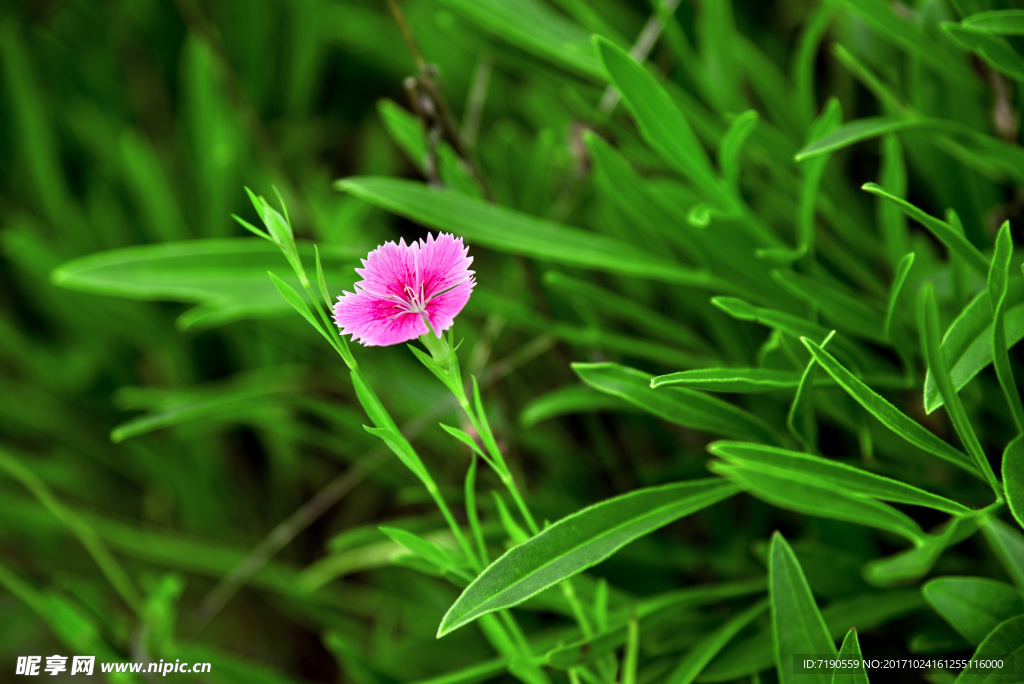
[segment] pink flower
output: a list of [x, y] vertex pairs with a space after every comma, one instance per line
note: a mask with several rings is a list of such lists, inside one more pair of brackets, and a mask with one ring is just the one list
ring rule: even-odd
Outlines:
[[345, 292], [334, 306], [334, 318], [342, 333], [352, 335], [354, 340], [366, 346], [386, 346], [410, 341], [428, 332], [425, 317], [438, 337], [453, 324], [454, 318], [467, 303], [475, 283], [470, 265], [473, 261], [461, 239], [442, 232], [436, 239], [429, 233], [426, 241], [421, 240], [406, 245], [403, 238], [398, 244], [390, 241], [376, 248], [362, 261], [364, 268], [355, 270], [363, 279], [355, 284], [353, 293]]

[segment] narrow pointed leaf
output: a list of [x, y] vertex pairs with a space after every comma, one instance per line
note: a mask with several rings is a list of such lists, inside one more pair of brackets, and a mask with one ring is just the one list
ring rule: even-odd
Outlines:
[[[280, 248], [266, 241], [249, 238], [193, 240], [127, 247], [88, 255], [68, 261], [54, 270], [51, 277], [54, 284], [73, 290], [140, 300], [185, 302], [198, 305], [181, 315], [177, 324], [183, 329], [207, 327], [249, 318], [265, 318], [289, 315], [291, 307], [267, 278], [267, 271], [282, 266]], [[326, 268], [339, 272], [351, 272], [355, 255], [352, 249], [333, 247], [322, 252]], [[283, 280], [292, 287], [299, 286], [298, 278], [290, 275]], [[307, 255], [313, 255], [313, 249], [303, 244], [299, 251]]]
[[438, 631], [439, 638], [491, 612], [516, 605], [542, 591], [602, 561], [627, 544], [680, 518], [712, 505], [735, 494], [739, 489], [724, 480], [715, 478], [640, 489], [586, 508], [555, 523], [524, 543], [513, 548], [485, 569], [466, 589], [444, 616]]
[[655, 377], [651, 381], [651, 387], [656, 389], [665, 386], [682, 386], [687, 388], [714, 392], [747, 393], [767, 392], [790, 389], [797, 387], [802, 377], [797, 372], [762, 368], [708, 368], [683, 371]]
[[977, 13], [964, 18], [961, 23], [965, 26], [975, 30], [985, 31], [989, 33], [1000, 35], [1024, 35], [1024, 10], [1016, 9], [998, 10]]
[[741, 467], [815, 485], [824, 488], [829, 488], [846, 495], [927, 507], [955, 515], [972, 512], [966, 506], [903, 482], [837, 461], [819, 456], [764, 445], [720, 440], [707, 447], [711, 453]]
[[823, 672], [795, 676], [793, 669], [793, 656], [797, 654], [836, 655], [836, 648], [793, 551], [780, 533], [776, 532], [772, 538], [769, 554], [769, 580], [774, 650], [779, 679], [782, 684], [793, 682], [804, 682], [808, 684], [829, 684], [830, 676]]
[[[993, 311], [989, 294], [985, 291], [977, 294], [950, 326], [943, 337], [941, 347], [954, 387], [959, 391], [982, 370], [993, 362], [992, 333]], [[1004, 303], [1004, 318], [1006, 347], [1011, 348], [1024, 338], [1024, 277], [1009, 277]], [[928, 374], [925, 379], [924, 393], [925, 409], [929, 414], [943, 404], [932, 375]]]
[[903, 199], [891, 194], [881, 187], [874, 183], [866, 183], [861, 189], [895, 203], [905, 214], [925, 227], [951, 251], [957, 253], [969, 265], [980, 274], [987, 275], [989, 268], [989, 260], [961, 233], [956, 231], [945, 222], [930, 215]]
[[654, 76], [625, 51], [602, 37], [595, 37], [595, 44], [602, 63], [613, 85], [618, 89], [639, 127], [642, 136], [652, 149], [705, 193], [707, 200], [722, 199], [725, 193], [707, 155], [686, 118]]
[[771, 428], [751, 414], [726, 402], [698, 391], [672, 387], [655, 390], [650, 387], [651, 376], [638, 370], [612, 363], [575, 363], [573, 369], [585, 383], [598, 390], [621, 398], [663, 419], [688, 427], [724, 435], [745, 435], [753, 441], [773, 443], [778, 441]]
[[1001, 489], [998, 485], [990, 464], [950, 378], [948, 368], [940, 348], [937, 305], [935, 301], [934, 288], [931, 283], [926, 283], [920, 294], [918, 304], [918, 326], [921, 333], [921, 342], [927, 366], [935, 380], [956, 431], [978, 469], [997, 493]]
[[525, 0], [509, 3], [504, 0], [441, 0], [441, 4], [460, 14], [479, 26], [508, 42], [549, 62], [596, 80], [602, 79], [601, 67], [590, 41], [588, 32], [539, 0]]
[[839, 660], [852, 661], [862, 661], [856, 668], [835, 668], [832, 677], [832, 684], [869, 684], [868, 676], [863, 664], [863, 659], [856, 628], [852, 627], [844, 638], [838, 656]]
[[884, 324], [884, 337], [890, 341], [893, 339], [893, 330], [895, 322], [896, 310], [900, 300], [900, 296], [907, 277], [913, 265], [915, 256], [914, 252], [910, 252], [904, 255], [897, 266], [896, 272], [890, 292]]
[[520, 421], [523, 426], [530, 427], [540, 422], [561, 416], [580, 413], [632, 411], [636, 411], [631, 405], [617, 397], [606, 394], [587, 386], [572, 385], [554, 390], [533, 399], [520, 412]]
[[888, 531], [903, 537], [916, 544], [924, 540], [924, 534], [916, 522], [898, 510], [875, 500], [848, 496], [835, 490], [789, 477], [782, 477], [734, 464], [714, 460], [708, 466], [711, 471], [734, 481], [749, 493], [775, 506], [812, 516], [834, 519], [877, 528]]
[[812, 141], [797, 153], [795, 161], [801, 161], [841, 149], [865, 140], [907, 129], [929, 127], [928, 119], [909, 119], [901, 117], [879, 117], [851, 121], [824, 135]]
[[995, 70], [1015, 80], [1020, 81], [1024, 80], [1024, 58], [1004, 39], [999, 36], [955, 23], [949, 22], [942, 24], [942, 28], [961, 49], [977, 54]]
[[816, 343], [806, 338], [800, 339], [821, 366], [863, 407], [893, 432], [912, 444], [976, 475], [981, 475], [967, 456], [934, 435], [871, 389], [842, 366], [835, 358]]
[[448, 552], [429, 540], [407, 531], [397, 528], [379, 525], [378, 529], [388, 537], [413, 553], [422, 558], [440, 570], [454, 575], [468, 581], [472, 578]]
[[878, 342], [884, 342], [882, 315], [861, 300], [825, 281], [789, 271], [774, 271], [773, 278], [795, 297], [819, 309], [825, 317], [841, 329], [852, 335]]
[[1024, 434], [1024, 407], [1014, 379], [1007, 348], [1005, 315], [1010, 263], [1012, 252], [1012, 240], [1009, 221], [1005, 221], [999, 231], [988, 279], [988, 292], [993, 314], [991, 347], [993, 352], [993, 361], [998, 380], [1005, 396], [1019, 434]]
[[535, 217], [471, 197], [451, 189], [437, 188], [406, 180], [378, 177], [355, 177], [336, 181], [335, 187], [389, 211], [434, 228], [459, 234], [469, 241], [501, 251], [608, 272], [697, 286], [708, 286], [716, 281], [706, 272], [693, 270], [609, 237]]
[[735, 188], [738, 184], [740, 169], [740, 153], [744, 144], [756, 126], [759, 120], [759, 113], [751, 108], [734, 117], [722, 137], [718, 150], [719, 166], [726, 181]]
[[[862, 632], [893, 620], [916, 612], [927, 606], [917, 589], [876, 592], [831, 602], [821, 613], [831, 638], [838, 639], [845, 635], [851, 626], [856, 626]], [[727, 645], [700, 677], [701, 682], [732, 682], [771, 667], [774, 661], [772, 627], [768, 626], [747, 637], [739, 638]], [[803, 675], [796, 675], [796, 682], [806, 681]], [[792, 668], [792, 656], [786, 667]]]

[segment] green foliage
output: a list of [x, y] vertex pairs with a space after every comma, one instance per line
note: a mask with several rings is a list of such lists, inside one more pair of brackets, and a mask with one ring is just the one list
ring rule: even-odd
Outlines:
[[600, 562], [628, 543], [682, 517], [723, 500], [736, 492], [736, 488], [716, 478], [637, 490], [587, 508], [559, 521], [528, 541], [513, 548], [485, 569], [465, 590], [444, 616], [438, 631], [440, 637], [490, 612], [518, 604], [551, 586]]
[[[0, 403], [0, 605], [5, 669], [23, 654], [94, 654], [101, 660], [211, 661], [210, 682], [702, 682], [753, 681], [863, 683], [877, 673], [854, 668], [795, 675], [794, 654], [955, 659], [1016, 655], [1013, 671], [962, 674], [949, 666], [923, 674], [932, 682], [1020, 682], [1024, 676], [1024, 407], [1019, 388], [1024, 302], [1020, 232], [1024, 164], [1019, 113], [1024, 75], [1024, 11], [986, 0], [907, 3], [870, 0], [794, 3], [455, 0], [108, 3], [101, 19], [86, 0], [13, 6], [0, 23], [2, 189], [0, 363], [6, 401]], [[330, 309], [358, 278], [359, 259], [386, 240], [423, 238], [428, 230], [463, 236], [474, 259], [475, 292], [447, 335], [386, 349], [360, 347], [338, 334]]]

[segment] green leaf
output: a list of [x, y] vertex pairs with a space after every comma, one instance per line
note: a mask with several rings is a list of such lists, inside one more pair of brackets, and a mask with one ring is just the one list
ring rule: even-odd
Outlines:
[[[267, 277], [267, 271], [281, 267], [281, 253], [277, 246], [251, 237], [219, 240], [196, 240], [129, 247], [90, 255], [72, 260], [55, 269], [51, 277], [55, 284], [66, 288], [100, 294], [152, 301], [169, 300], [199, 304], [180, 316], [177, 322], [180, 329], [208, 327], [249, 318], [279, 317], [287, 314], [290, 308]], [[356, 254], [352, 249], [332, 248], [323, 252], [328, 269], [351, 272]], [[289, 277], [284, 280], [293, 287], [299, 286], [297, 278]], [[302, 252], [312, 254], [312, 248], [302, 248]]]
[[560, 520], [524, 543], [512, 548], [483, 571], [466, 589], [444, 616], [438, 631], [439, 638], [487, 613], [516, 605], [536, 594], [606, 559], [623, 546], [671, 522], [732, 496], [738, 490], [733, 484], [714, 478], [641, 489], [591, 506]]
[[906, 483], [840, 462], [809, 454], [756, 444], [720, 440], [709, 445], [708, 450], [713, 454], [743, 468], [811, 484], [824, 489], [830, 489], [843, 495], [922, 506], [956, 515], [972, 512], [968, 507], [946, 498], [918, 488]]
[[924, 535], [917, 523], [904, 514], [890, 506], [871, 499], [853, 497], [837, 491], [791, 477], [780, 476], [722, 461], [713, 461], [708, 464], [709, 470], [734, 481], [751, 494], [775, 506], [813, 516], [845, 521], [889, 531], [918, 544], [923, 541]]
[[772, 273], [774, 279], [795, 297], [816, 308], [827, 318], [849, 334], [878, 342], [884, 342], [883, 321], [879, 313], [854, 296], [823, 280], [807, 276], [790, 271], [777, 270]]
[[947, 33], [960, 48], [977, 54], [995, 70], [1018, 81], [1024, 80], [1024, 60], [1005, 39], [991, 33], [971, 27], [949, 22], [941, 24], [942, 29]]
[[629, 620], [627, 628], [628, 638], [621, 669], [621, 680], [622, 684], [637, 684], [637, 675], [639, 656], [639, 642], [640, 636], [638, 622], [634, 615]]
[[891, 341], [893, 338], [893, 329], [895, 321], [896, 310], [900, 300], [900, 296], [907, 277], [913, 265], [915, 256], [914, 252], [909, 252], [902, 257], [897, 266], [896, 272], [890, 292], [883, 329], [885, 339]]
[[498, 514], [504, 530], [513, 544], [521, 544], [528, 540], [530, 535], [521, 527], [509, 510], [502, 497], [496, 490], [492, 490], [492, 494]]
[[[812, 261], [815, 255], [816, 217], [820, 186], [830, 157], [825, 154], [800, 166], [801, 179], [797, 227], [797, 253], [808, 254]], [[833, 97], [828, 100], [819, 116], [811, 123], [809, 135], [815, 138], [835, 130], [842, 122], [842, 109], [838, 99]]]
[[[817, 364], [813, 356], [811, 356], [802, 375], [789, 411], [787, 415], [787, 427], [790, 433], [803, 447], [806, 451], [813, 452], [817, 450], [818, 430], [818, 425], [816, 421], [811, 398], [813, 394], [814, 379], [816, 374]], [[823, 348], [829, 343], [834, 335], [834, 330], [822, 342]]]
[[870, 684], [864, 664], [856, 627], [851, 627], [844, 638], [837, 657], [841, 660], [862, 662], [857, 668], [836, 668], [833, 672], [831, 684]]
[[[1002, 622], [986, 636], [972, 657], [972, 661], [994, 660], [1003, 660], [1006, 665], [1005, 669], [994, 670], [986, 673], [974, 668], [966, 668], [956, 680], [956, 684], [1018, 684], [1024, 680], [1024, 615], [1020, 615]], [[1012, 661], [1011, 668], [1006, 661]]]
[[[543, 277], [543, 284], [552, 286], [565, 293], [578, 299], [584, 299], [596, 309], [615, 317], [630, 322], [654, 335], [670, 341], [673, 346], [683, 346], [711, 356], [715, 355], [716, 351], [703, 334], [699, 334], [690, 327], [660, 312], [636, 299], [605, 288], [599, 287], [585, 280], [571, 277], [556, 271], [547, 271]], [[660, 218], [653, 221], [656, 226], [668, 219]]]
[[1024, 603], [1019, 592], [1011, 585], [991, 579], [979, 577], [941, 577], [927, 582], [922, 589], [924, 597], [936, 612], [972, 645], [978, 645], [998, 624], [1011, 617], [1024, 613]]
[[1024, 529], [1024, 436], [1019, 436], [1008, 444], [1004, 452], [1002, 464], [1002, 476], [1006, 497], [1010, 510], [1020, 526]]
[[614, 412], [633, 409], [631, 405], [614, 396], [598, 392], [590, 387], [575, 385], [560, 388], [531, 400], [520, 412], [520, 423], [525, 427], [531, 427], [540, 422], [565, 415], [596, 412]]
[[910, 119], [902, 117], [879, 117], [855, 120], [840, 126], [834, 130], [810, 142], [796, 154], [795, 161], [801, 161], [836, 151], [865, 140], [907, 129], [934, 127], [928, 119]]
[[379, 526], [378, 529], [388, 537], [416, 555], [422, 558], [442, 572], [451, 574], [468, 582], [472, 578], [453, 557], [445, 550], [438, 546], [433, 542], [410, 532], [397, 528], [386, 526]]
[[824, 672], [796, 676], [793, 672], [793, 656], [797, 654], [836, 655], [835, 645], [815, 602], [800, 565], [787, 542], [779, 532], [775, 532], [772, 537], [769, 555], [769, 583], [774, 651], [779, 680], [784, 684], [799, 682], [828, 684], [830, 678]]
[[[693, 606], [719, 601], [723, 599], [763, 592], [767, 583], [761, 577], [755, 580], [746, 580], [735, 582], [724, 582], [668, 592], [644, 599], [616, 611], [607, 618], [607, 623], [601, 633], [592, 638], [579, 640], [548, 652], [546, 659], [548, 664], [559, 669], [568, 669], [584, 665], [622, 645], [626, 640], [625, 626], [634, 613], [643, 626], [648, 618], [656, 619], [658, 615], [674, 616], [686, 612]], [[603, 579], [597, 587], [608, 586]], [[766, 606], [762, 603], [761, 610]]]
[[367, 432], [381, 439], [409, 470], [419, 477], [422, 481], [427, 482], [430, 478], [421, 460], [408, 442], [397, 430], [387, 427], [375, 427], [363, 426]]
[[967, 456], [940, 439], [902, 412], [855, 377], [837, 361], [834, 357], [813, 341], [805, 337], [800, 339], [819, 364], [863, 407], [897, 435], [919, 448], [958, 466], [977, 476], [981, 474]]
[[795, 337], [803, 336], [823, 338], [828, 335], [829, 330], [805, 319], [781, 311], [755, 306], [744, 300], [733, 297], [716, 296], [711, 299], [712, 304], [738, 320], [757, 322]]
[[718, 653], [728, 643], [745, 627], [764, 612], [769, 606], [769, 600], [761, 600], [727, 621], [720, 627], [692, 647], [685, 657], [671, 674], [664, 680], [666, 684], [691, 684]]
[[990, 464], [950, 378], [948, 368], [940, 348], [937, 305], [935, 299], [933, 283], [927, 282], [921, 290], [918, 303], [918, 324], [921, 335], [921, 345], [924, 351], [926, 365], [934, 378], [957, 433], [979, 471], [983, 473], [997, 495], [1001, 498], [1001, 488], [996, 480]]
[[[845, 635], [851, 626], [855, 626], [861, 631], [866, 631], [894, 619], [908, 615], [927, 606], [917, 589], [879, 592], [861, 595], [832, 602], [820, 612], [831, 638], [838, 639]], [[747, 637], [735, 640], [725, 648], [700, 677], [702, 682], [729, 682], [754, 674], [772, 666], [774, 642], [770, 625]], [[798, 675], [795, 681], [804, 681], [804, 675]], [[792, 668], [792, 657], [785, 666]]]
[[489, 462], [489, 458], [484, 454], [480, 447], [472, 437], [462, 430], [439, 422], [440, 427], [468, 447], [474, 452]]
[[735, 191], [738, 187], [740, 168], [740, 153], [744, 144], [759, 122], [759, 113], [751, 108], [735, 116], [722, 136], [718, 151], [718, 160], [722, 175], [725, 180]]
[[[390, 100], [383, 99], [378, 102], [377, 109], [383, 123], [391, 137], [422, 174], [426, 175], [426, 162], [428, 151], [423, 122], [416, 116]], [[472, 196], [481, 196], [480, 188], [467, 172], [458, 156], [447, 142], [442, 141], [436, 148], [439, 175], [444, 184]]]
[[619, 397], [661, 418], [687, 427], [730, 436], [744, 435], [752, 441], [776, 443], [777, 439], [770, 427], [751, 414], [726, 402], [698, 391], [672, 387], [655, 390], [651, 389], [651, 376], [638, 370], [612, 363], [574, 363], [572, 368], [586, 384], [602, 392]]
[[602, 71], [590, 41], [588, 32], [537, 0], [525, 0], [509, 3], [502, 0], [441, 0], [442, 4], [510, 43], [555, 64], [597, 80], [603, 79]]
[[[992, 336], [993, 310], [988, 292], [979, 292], [950, 326], [942, 339], [942, 353], [948, 367], [953, 385], [958, 391], [993, 361]], [[1009, 277], [1004, 304], [1005, 335], [1007, 348], [1012, 347], [1024, 337], [1024, 277]], [[925, 411], [930, 413], [943, 404], [933, 378], [928, 374], [925, 379], [924, 392]]]
[[888, 200], [898, 206], [907, 216], [921, 224], [927, 229], [951, 251], [959, 255], [965, 262], [982, 275], [987, 275], [989, 268], [989, 261], [962, 233], [955, 230], [947, 223], [928, 214], [906, 201], [888, 192], [873, 182], [862, 185], [862, 189], [870, 193]]
[[432, 187], [411, 181], [379, 177], [358, 177], [336, 181], [335, 187], [382, 208], [436, 229], [452, 232], [474, 242], [502, 251], [603, 271], [706, 288], [716, 282], [708, 273], [689, 269], [612, 238], [538, 218], [480, 200], [450, 189]]
[[594, 44], [612, 85], [617, 88], [638, 125], [642, 137], [655, 152], [702, 191], [706, 199], [721, 202], [723, 208], [730, 208], [732, 200], [713, 170], [709, 159], [686, 118], [654, 76], [626, 52], [603, 37], [594, 36]]
[[332, 343], [333, 341], [326, 333], [320, 324], [313, 315], [306, 300], [290, 285], [273, 273], [268, 272], [268, 275], [277, 290], [289, 305]]
[[793, 371], [758, 368], [710, 368], [682, 371], [652, 378], [651, 388], [673, 385], [682, 385], [688, 388], [714, 392], [753, 393], [792, 389], [799, 385], [801, 375]]
[[902, 584], [918, 579], [927, 573], [946, 549], [969, 538], [978, 530], [980, 513], [952, 517], [945, 525], [940, 533], [930, 535], [916, 547], [887, 557], [870, 561], [864, 566], [862, 574], [869, 583], [879, 586], [888, 586]]
[[317, 279], [318, 288], [326, 308], [331, 309], [333, 303], [331, 299], [324, 274], [318, 246], [314, 246], [315, 263], [316, 267]]
[[1024, 35], [1024, 10], [995, 10], [973, 14], [965, 18], [961, 22], [965, 27], [998, 35]]
[[839, 6], [860, 18], [882, 37], [930, 66], [948, 82], [965, 89], [978, 88], [974, 74], [967, 66], [962, 58], [944, 44], [929, 36], [918, 21], [899, 15], [891, 5], [883, 0], [838, 0]]
[[547, 664], [555, 669], [566, 670], [586, 665], [603, 656], [613, 652], [627, 640], [628, 635], [622, 624], [611, 630], [605, 630], [595, 637], [555, 649], [547, 653], [546, 658]]
[[[166, 391], [159, 402], [131, 408], [150, 408], [149, 412], [117, 425], [111, 432], [111, 440], [116, 443], [157, 430], [180, 425], [195, 421], [221, 420], [258, 415], [269, 406], [279, 406], [284, 398], [301, 393], [302, 382], [296, 373], [286, 369], [265, 369], [238, 376], [225, 383], [219, 383], [214, 387], [203, 387], [180, 391]], [[132, 388], [122, 388], [117, 395], [118, 399], [132, 394]]]
[[[899, 208], [889, 202], [881, 202], [876, 205], [879, 229], [888, 259], [891, 264], [900, 264], [910, 250], [911, 246], [906, 217]], [[880, 184], [896, 196], [906, 197], [908, 183], [906, 163], [902, 146], [897, 135], [888, 135], [883, 138], [881, 148], [882, 159], [879, 174]]]
[[988, 517], [982, 524], [981, 528], [986, 540], [1010, 577], [1020, 590], [1024, 590], [1024, 536], [1019, 529], [1013, 527], [994, 517]]
[[993, 360], [998, 380], [1005, 396], [1019, 434], [1024, 434], [1024, 407], [1014, 379], [1007, 348], [1005, 316], [1010, 264], [1013, 249], [1009, 221], [1005, 221], [998, 232], [994, 253], [988, 278], [988, 293], [993, 312], [992, 335]]

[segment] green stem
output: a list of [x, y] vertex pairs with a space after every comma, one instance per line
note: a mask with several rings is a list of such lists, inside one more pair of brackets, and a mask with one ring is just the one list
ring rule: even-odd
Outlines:
[[[460, 407], [477, 431], [489, 454], [491, 463], [503, 484], [511, 495], [521, 516], [526, 523], [530, 534], [535, 536], [540, 532], [540, 528], [518, 488], [499, 448], [485, 416], [477, 414], [466, 396], [461, 377], [453, 378], [451, 386]], [[559, 583], [561, 589], [584, 636], [589, 638], [593, 635], [593, 631], [570, 580]]]
[[471, 462], [465, 483], [465, 502], [467, 517], [476, 542], [482, 567], [490, 563], [477, 511], [475, 490], [477, 463], [476, 452], [471, 452]]

